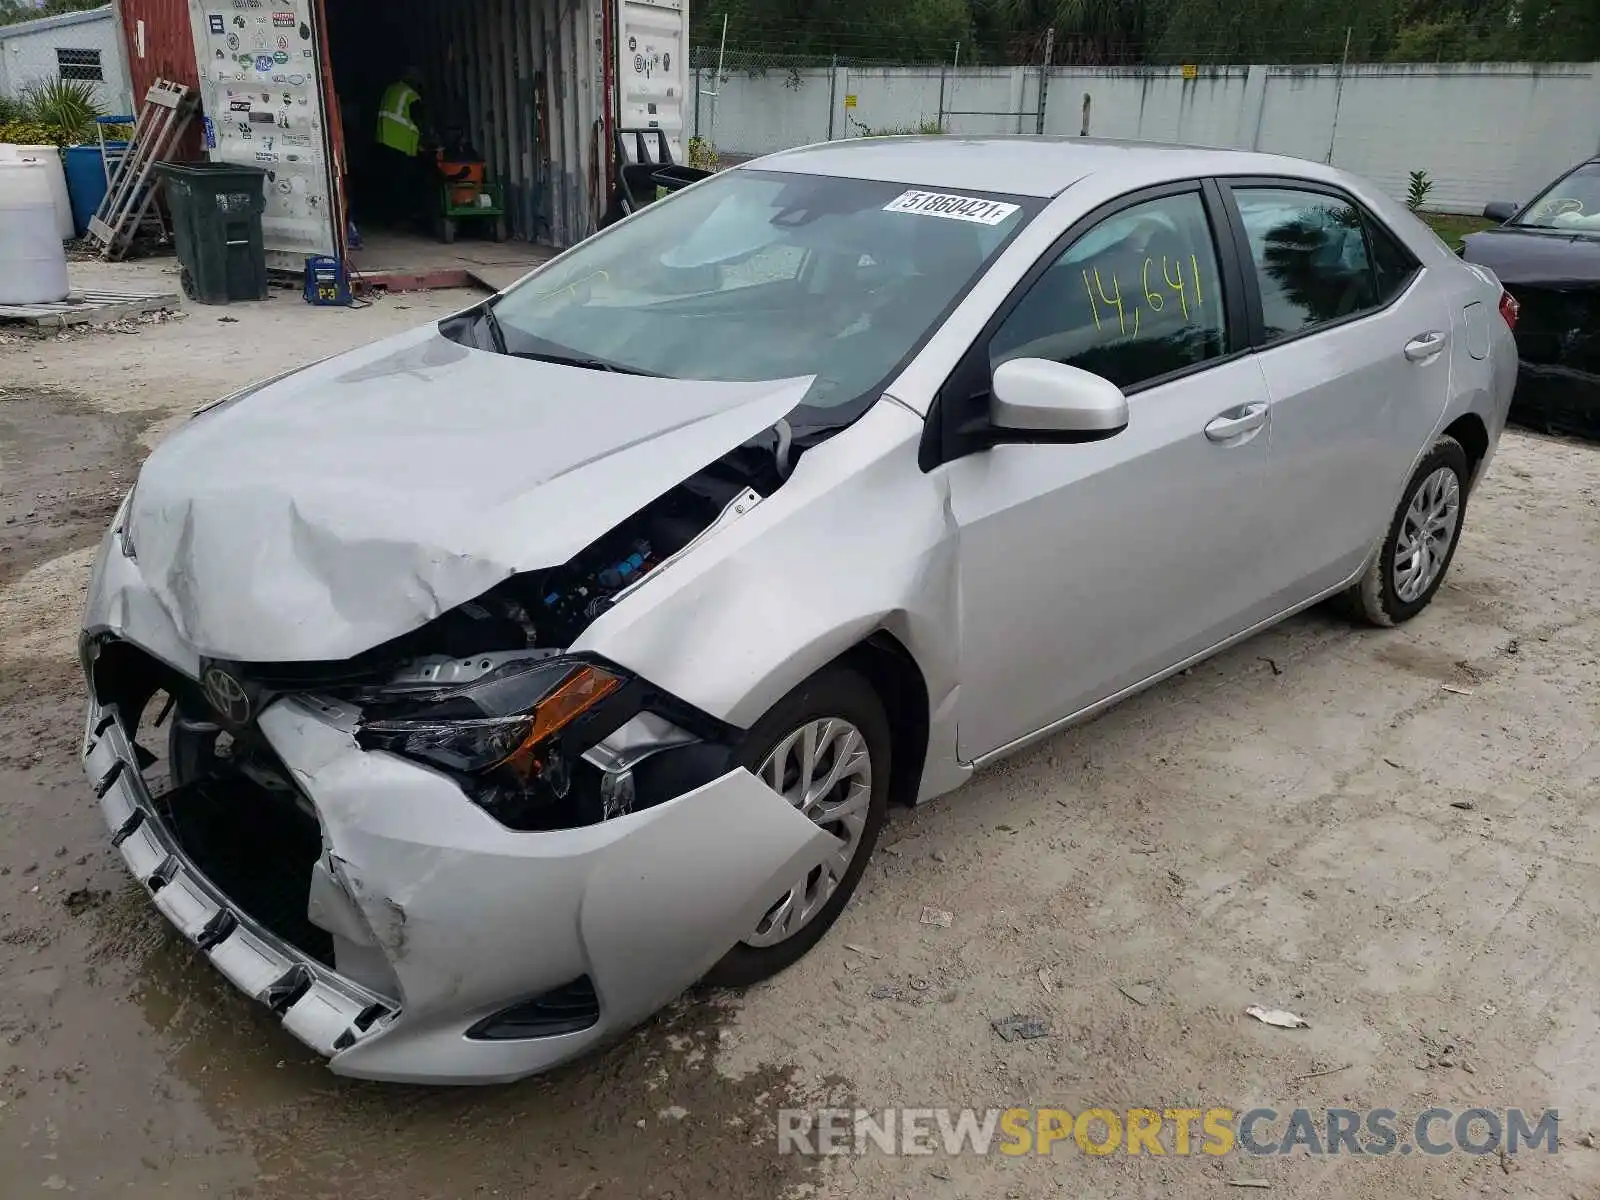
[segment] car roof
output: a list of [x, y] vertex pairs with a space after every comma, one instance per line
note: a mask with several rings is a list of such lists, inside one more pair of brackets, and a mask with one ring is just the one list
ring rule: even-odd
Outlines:
[[981, 180], [981, 190], [1042, 198], [1054, 197], [1073, 184], [1093, 174], [1114, 173], [1125, 177], [1130, 187], [1197, 176], [1255, 174], [1339, 181], [1342, 174], [1320, 164], [1278, 155], [1171, 144], [1043, 135], [987, 136], [928, 135], [924, 136], [853, 138], [816, 144], [779, 152], [744, 164], [748, 168], [884, 181], [928, 188], [957, 188], [970, 191]]

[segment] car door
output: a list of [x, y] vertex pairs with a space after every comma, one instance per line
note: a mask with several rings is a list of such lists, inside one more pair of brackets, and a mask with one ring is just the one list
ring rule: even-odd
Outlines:
[[[1261, 504], [1267, 458], [1269, 411], [1263, 377], [1245, 346], [1238, 266], [1218, 190], [1196, 182], [1125, 197], [1078, 222], [1039, 262], [1000, 309], [940, 393], [936, 412], [945, 440], [939, 469], [947, 474], [952, 519], [959, 528], [960, 634], [959, 751], [966, 761], [983, 757], [1129, 687], [1245, 628], [1260, 611], [1259, 539], [1267, 527]], [[1129, 397], [1129, 426], [1113, 437], [1085, 444], [961, 443], [961, 431], [982, 426], [994, 365], [1015, 357], [1047, 358], [1092, 371], [1119, 385]]]
[[1350, 197], [1332, 188], [1300, 181], [1234, 180], [1227, 190], [1248, 257], [1246, 283], [1259, 359], [1272, 405], [1265, 503], [1275, 515], [1269, 553], [1274, 567], [1273, 594], [1284, 607], [1339, 585], [1360, 569], [1375, 542], [1387, 529], [1400, 489], [1446, 406], [1451, 371], [1452, 307], [1448, 281], [1422, 267], [1398, 239]]

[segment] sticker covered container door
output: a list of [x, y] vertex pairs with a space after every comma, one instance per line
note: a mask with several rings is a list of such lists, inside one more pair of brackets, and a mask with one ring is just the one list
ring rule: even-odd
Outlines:
[[685, 162], [684, 119], [688, 74], [687, 55], [688, 0], [618, 0], [620, 13], [616, 41], [618, 52], [618, 129], [662, 129], [665, 133], [675, 162]]
[[307, 256], [338, 254], [335, 213], [320, 62], [321, 49], [315, 0], [188, 0], [195, 41], [207, 147], [211, 161], [258, 165], [269, 171], [263, 235], [268, 268], [301, 271]]

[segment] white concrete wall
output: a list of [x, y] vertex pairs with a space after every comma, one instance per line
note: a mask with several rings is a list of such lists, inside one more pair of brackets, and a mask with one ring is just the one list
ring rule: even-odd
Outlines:
[[[1397, 197], [1404, 194], [1409, 170], [1425, 169], [1434, 181], [1429, 208], [1476, 213], [1491, 199], [1525, 199], [1575, 162], [1600, 152], [1600, 63], [1592, 64], [1390, 64], [1339, 68], [1258, 66], [1205, 67], [1186, 80], [1181, 69], [1053, 68], [1048, 79], [1045, 132], [1080, 134], [1087, 97], [1090, 135], [1267, 151], [1326, 161], [1366, 177]], [[832, 81], [831, 137], [858, 136], [862, 124], [871, 129], [910, 129], [938, 119], [942, 101], [951, 133], [1033, 133], [1037, 126], [1039, 70], [1015, 67], [944, 70], [937, 68], [860, 68], [730, 73], [714, 106], [702, 95], [698, 130], [724, 153], [757, 155], [830, 137], [830, 74]], [[712, 71], [702, 71], [703, 88], [712, 88]]]
[[113, 10], [108, 8], [0, 27], [0, 92], [14, 97], [29, 83], [58, 77], [57, 48], [99, 51], [103, 81], [94, 85], [98, 99], [109, 114], [133, 112], [128, 72], [121, 53]]
[[1575, 162], [1600, 152], [1600, 64], [1569, 65], [1487, 64], [1470, 66], [1432, 65], [1387, 68], [1381, 75], [1357, 67], [1347, 76], [1339, 112], [1332, 162], [1369, 177], [1394, 194], [1403, 193], [1408, 170], [1424, 167], [1436, 181], [1429, 205], [1446, 210], [1478, 211], [1487, 199], [1527, 200]]
[[1248, 67], [1210, 68], [1194, 79], [1184, 79], [1179, 68], [1077, 70], [1052, 72], [1049, 84], [1046, 133], [1074, 135], [1081, 133], [1084, 98], [1089, 100], [1089, 131], [1092, 136], [1230, 147], [1238, 141], [1240, 116], [1253, 108], [1247, 103], [1250, 79]]

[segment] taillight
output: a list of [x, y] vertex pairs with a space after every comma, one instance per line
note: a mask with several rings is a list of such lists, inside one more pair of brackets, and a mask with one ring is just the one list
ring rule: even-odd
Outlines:
[[1510, 330], [1515, 330], [1520, 312], [1520, 303], [1507, 291], [1503, 291], [1499, 304], [1499, 312]]

